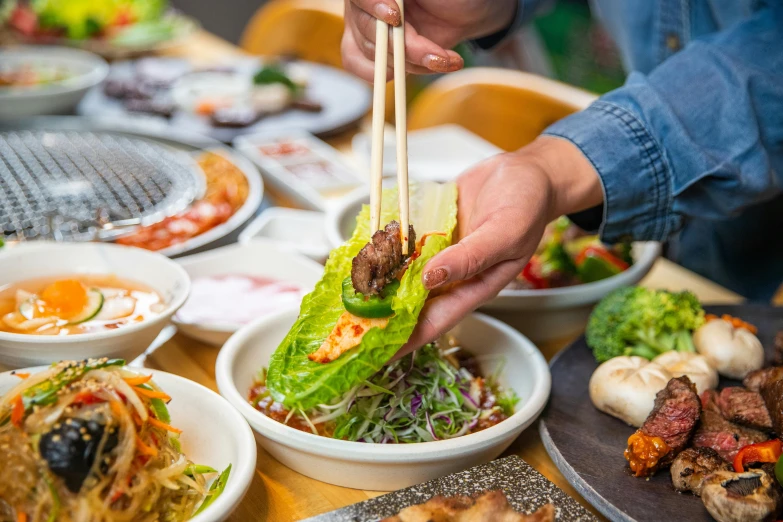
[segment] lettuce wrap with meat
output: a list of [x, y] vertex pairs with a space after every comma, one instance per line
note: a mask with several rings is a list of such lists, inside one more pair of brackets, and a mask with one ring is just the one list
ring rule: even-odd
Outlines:
[[[417, 233], [416, 255], [411, 256], [392, 301], [393, 315], [386, 320], [383, 327], [373, 326], [364, 332], [359, 343], [328, 363], [314, 361], [309, 357], [318, 350], [346, 315], [341, 288], [344, 280], [351, 275], [352, 261], [371, 239], [369, 206], [365, 205], [357, 218], [357, 226], [350, 240], [332, 252], [326, 264], [324, 274], [311, 293], [303, 298], [298, 319], [271, 358], [267, 376], [267, 386], [274, 399], [289, 408], [307, 409], [333, 401], [380, 370], [408, 340], [414, 329], [429, 292], [424, 287], [421, 278], [423, 268], [432, 257], [450, 245], [457, 220], [457, 186], [451, 183], [424, 182], [410, 185], [410, 221]], [[383, 194], [382, 225], [399, 218], [397, 189], [386, 189]]]

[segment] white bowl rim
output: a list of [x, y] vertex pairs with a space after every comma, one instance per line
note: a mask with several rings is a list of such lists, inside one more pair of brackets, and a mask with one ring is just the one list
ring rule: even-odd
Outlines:
[[219, 391], [248, 421], [254, 427], [261, 426], [259, 434], [280, 444], [325, 457], [351, 460], [357, 462], [392, 463], [425, 462], [442, 460], [444, 456], [453, 455], [455, 451], [462, 452], [479, 449], [500, 442], [516, 429], [539, 415], [547, 403], [551, 387], [551, 376], [548, 364], [536, 346], [518, 331], [498, 320], [481, 313], [473, 312], [472, 317], [501, 331], [517, 341], [517, 347], [529, 351], [535, 380], [532, 394], [512, 416], [496, 425], [479, 432], [452, 439], [410, 444], [371, 444], [332, 439], [294, 429], [271, 419], [252, 407], [235, 385], [231, 376], [234, 359], [246, 342], [269, 324], [275, 322], [298, 309], [291, 307], [272, 316], [264, 317], [242, 329], [229, 339], [221, 350], [216, 363], [216, 378]]
[[[233, 417], [232, 428], [227, 435], [235, 439], [238, 444], [238, 451], [243, 457], [237, 463], [231, 462], [231, 472], [228, 483], [223, 493], [206, 509], [198, 515], [190, 519], [190, 522], [203, 522], [220, 520], [231, 512], [234, 507], [238, 504], [253, 480], [257, 459], [257, 446], [253, 432], [245, 419], [225, 398], [199, 383], [178, 375], [163, 371], [144, 367], [140, 368], [126, 365], [125, 368], [131, 371], [142, 373], [149, 372], [153, 374], [153, 380], [162, 375], [166, 379], [170, 379], [194, 388], [200, 393], [207, 393], [217, 395], [226, 405], [225, 412]], [[0, 372], [0, 376], [5, 376], [15, 372], [37, 373], [50, 367], [44, 365], [9, 371]], [[179, 400], [190, 400], [194, 396], [189, 392], [185, 398], [173, 397]]]
[[101, 56], [86, 50], [62, 46], [28, 45], [21, 45], [0, 49], [0, 57], [5, 56], [33, 54], [40, 56], [42, 60], [55, 61], [59, 58], [65, 57], [82, 62], [91, 66], [90, 70], [79, 75], [54, 82], [42, 88], [28, 89], [14, 89], [8, 90], [0, 89], [0, 99], [38, 98], [44, 96], [51, 96], [88, 89], [99, 84], [108, 76], [110, 68], [107, 62]]
[[[145, 329], [154, 324], [168, 321], [168, 317], [183, 305], [189, 294], [191, 282], [188, 274], [179, 264], [159, 253], [138, 248], [110, 243], [98, 243], [100, 248], [121, 249], [130, 249], [171, 265], [178, 274], [180, 282], [184, 284], [184, 289], [176, 299], [166, 304], [166, 308], [158, 314], [146, 320], [120, 328], [102, 332], [78, 334], [62, 336], [23, 334], [0, 331], [0, 341], [26, 342], [51, 345], [81, 343], [125, 335]], [[48, 243], [30, 251], [22, 249], [11, 249], [5, 256], [35, 255], [45, 252], [50, 248], [59, 249], [64, 247], [69, 248], [79, 248], [83, 246], [95, 246], [95, 243]], [[130, 280], [136, 280], [131, 275]], [[128, 277], [123, 275], [117, 274], [121, 277]]]
[[[642, 255], [627, 270], [603, 280], [566, 287], [542, 289], [504, 289], [495, 297], [516, 298], [541, 298], [566, 295], [571, 296], [584, 293], [589, 296], [604, 289], [608, 291], [622, 285], [622, 281], [626, 279], [633, 279], [639, 271], [648, 271], [656, 259], [660, 256], [662, 248], [660, 242], [648, 241], [640, 241], [633, 244], [642, 246]], [[329, 242], [333, 248], [342, 245], [344, 241], [340, 227], [341, 219], [349, 208], [363, 202], [369, 197], [369, 191], [365, 188], [360, 188], [346, 195], [326, 211], [326, 231]], [[489, 309], [502, 309], [498, 306], [492, 306], [492, 301], [484, 304]], [[597, 299], [588, 299], [590, 303]]]

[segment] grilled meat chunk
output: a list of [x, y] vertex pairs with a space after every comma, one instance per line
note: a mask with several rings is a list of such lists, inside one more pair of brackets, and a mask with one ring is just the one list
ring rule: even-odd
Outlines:
[[[364, 246], [357, 256], [353, 259], [351, 275], [353, 286], [356, 291], [365, 295], [377, 295], [396, 277], [402, 268], [408, 255], [402, 255], [401, 225], [396, 221], [391, 221], [385, 228], [374, 233], [370, 242]], [[416, 238], [415, 233], [411, 225], [408, 232], [409, 254], [413, 252]]]
[[701, 420], [693, 438], [693, 446], [699, 448], [710, 448], [714, 450], [727, 462], [732, 462], [737, 452], [744, 446], [768, 440], [769, 436], [764, 432], [732, 423], [724, 418], [717, 403], [718, 393], [713, 391], [706, 391], [702, 396], [703, 409], [701, 415]]
[[761, 395], [771, 418], [772, 429], [779, 436], [783, 436], [783, 379], [777, 380], [769, 380], [761, 387]]
[[762, 387], [768, 382], [783, 379], [783, 366], [772, 366], [774, 367], [763, 368], [750, 373], [743, 379], [743, 385], [750, 390], [760, 392]]
[[629, 446], [624, 454], [636, 476], [645, 476], [653, 474], [659, 468], [668, 466], [686, 446], [695, 429], [701, 413], [701, 403], [695, 386], [686, 375], [670, 380], [665, 388], [657, 393], [653, 409], [640, 429], [629, 438]]
[[760, 430], [769, 430], [773, 427], [769, 412], [762, 397], [759, 393], [740, 387], [730, 387], [722, 389], [717, 398], [717, 402], [724, 418], [734, 423]]
[[679, 454], [675, 459], [670, 468], [673, 487], [680, 492], [691, 492], [700, 497], [703, 480], [713, 472], [721, 470], [732, 471], [732, 466], [723, 460], [718, 453], [709, 448], [688, 448]]
[[783, 365], [783, 329], [777, 333], [775, 338], [774, 345], [775, 353], [773, 361], [776, 366]]

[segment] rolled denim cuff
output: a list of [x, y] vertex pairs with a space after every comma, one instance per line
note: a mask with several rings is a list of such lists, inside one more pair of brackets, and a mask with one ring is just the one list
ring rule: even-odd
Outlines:
[[673, 198], [670, 167], [660, 146], [644, 123], [632, 112], [619, 106], [599, 100], [586, 109], [562, 119], [549, 127], [543, 134], [567, 139], [579, 148], [598, 173], [604, 191], [603, 219], [599, 230], [602, 240], [608, 243], [630, 240], [665, 240], [671, 232], [678, 229], [682, 218], [672, 212]]

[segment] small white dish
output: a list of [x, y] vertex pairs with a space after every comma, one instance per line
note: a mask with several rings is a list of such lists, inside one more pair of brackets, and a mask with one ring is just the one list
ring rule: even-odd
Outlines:
[[[179, 259], [178, 263], [183, 267], [194, 283], [193, 299], [198, 298], [199, 278], [230, 275], [243, 275], [268, 278], [295, 284], [301, 287], [302, 291], [295, 304], [297, 308], [302, 295], [312, 290], [322, 274], [324, 267], [308, 258], [290, 251], [271, 241], [257, 239], [251, 242], [228, 246]], [[233, 322], [209, 322], [205, 321], [195, 322], [185, 321], [176, 313], [172, 321], [183, 334], [212, 345], [220, 346], [245, 324]], [[212, 306], [219, 307], [222, 300], [216, 299]], [[188, 305], [181, 309], [184, 315]]]
[[494, 426], [480, 432], [448, 440], [411, 444], [373, 444], [331, 439], [300, 431], [273, 420], [253, 408], [247, 398], [256, 373], [269, 362], [270, 357], [297, 318], [298, 310], [293, 309], [262, 319], [242, 329], [229, 340], [221, 351], [216, 364], [216, 378], [220, 392], [247, 420], [256, 432], [259, 443], [279, 461], [294, 470], [314, 479], [341, 486], [366, 490], [389, 491], [403, 488], [487, 462], [499, 456], [527, 426], [533, 423], [545, 406], [551, 386], [549, 367], [540, 352], [529, 340], [507, 325], [481, 314], [470, 314], [453, 332], [460, 343], [477, 356], [492, 355], [503, 366], [501, 384], [514, 390], [521, 399], [513, 416]]
[[[183, 430], [180, 439], [184, 454], [193, 462], [210, 466], [223, 471], [230, 463], [232, 467], [227, 484], [222, 494], [204, 511], [189, 522], [219, 522], [227, 519], [244, 497], [252, 481], [255, 471], [257, 448], [252, 431], [241, 415], [216, 393], [201, 385], [182, 377], [161, 371], [144, 368], [128, 368], [142, 374], [152, 374], [157, 385], [173, 398], [168, 407], [174, 426]], [[8, 372], [0, 374], [0, 396], [19, 383], [19, 378]], [[25, 368], [28, 373], [38, 373], [47, 367]]]
[[109, 274], [140, 283], [151, 288], [161, 295], [166, 306], [162, 312], [138, 323], [107, 331], [64, 336], [30, 335], [0, 331], [0, 364], [13, 368], [50, 363], [61, 360], [78, 360], [86, 358], [111, 357], [122, 358], [129, 362], [144, 352], [187, 298], [190, 288], [190, 281], [184, 269], [163, 255], [136, 248], [100, 243], [45, 243], [16, 246], [0, 256], [0, 287], [34, 278], [66, 276], [70, 274]]
[[108, 76], [109, 66], [100, 56], [81, 50], [63, 47], [39, 46], [0, 47], [0, 66], [6, 68], [39, 64], [46, 67], [55, 66], [64, 68], [72, 74], [68, 77], [45, 85], [21, 88], [0, 87], [0, 120], [8, 120], [39, 115], [64, 114], [71, 112], [85, 95], [89, 89], [101, 83]]
[[[601, 281], [562, 288], [535, 290], [517, 290], [505, 289], [495, 298], [482, 306], [481, 310], [511, 325], [536, 342], [570, 338], [583, 332], [592, 308], [603, 297], [613, 290], [638, 283], [651, 269], [661, 252], [660, 242], [638, 242], [633, 245], [634, 264], [626, 271]], [[330, 244], [334, 247], [341, 245], [352, 235], [358, 215], [363, 205], [369, 202], [368, 191], [357, 191], [333, 207], [327, 213], [326, 231]]]
[[[413, 179], [423, 181], [452, 181], [462, 173], [479, 162], [503, 152], [501, 149], [458, 125], [449, 124], [408, 132], [408, 156], [409, 176]], [[395, 177], [397, 172], [396, 161], [396, 137], [394, 132], [386, 132], [384, 146], [384, 176]], [[365, 172], [370, 173], [371, 149], [369, 135], [365, 133], [359, 133], [353, 138], [352, 145], [354, 154], [361, 159], [361, 163], [366, 167]]]
[[239, 243], [247, 243], [260, 239], [273, 242], [285, 250], [300, 253], [320, 263], [324, 263], [330, 252], [330, 248], [324, 225], [325, 221], [325, 214], [321, 212], [308, 211], [278, 207], [274, 207], [266, 210], [243, 230], [239, 237]]

